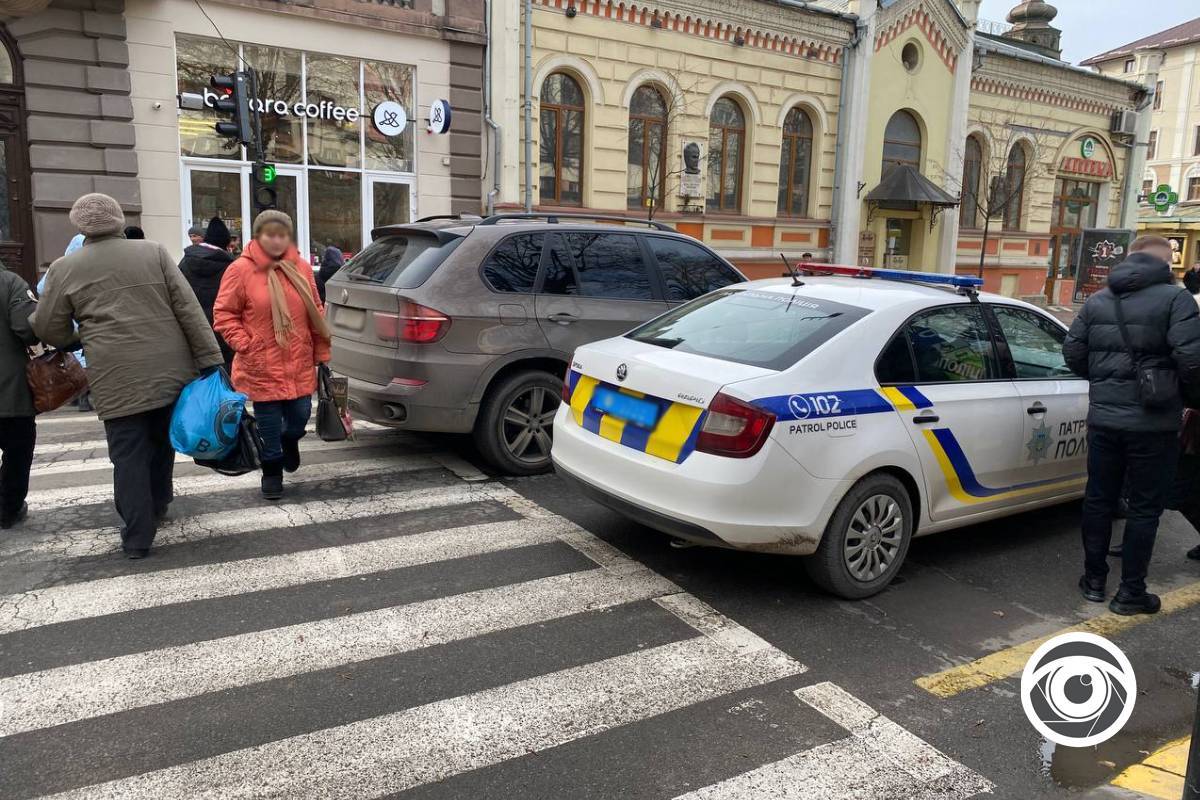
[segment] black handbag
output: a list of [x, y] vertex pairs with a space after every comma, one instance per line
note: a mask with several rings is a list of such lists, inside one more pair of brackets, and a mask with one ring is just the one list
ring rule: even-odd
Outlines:
[[322, 441], [331, 442], [343, 441], [350, 437], [351, 430], [348, 413], [338, 404], [331, 370], [324, 364], [317, 366], [317, 382], [318, 404], [315, 425], [317, 435]]
[[1134, 366], [1139, 400], [1142, 406], [1149, 410], [1162, 410], [1180, 407], [1183, 401], [1177, 373], [1175, 369], [1161, 366], [1147, 366], [1138, 352], [1133, 348], [1126, 325], [1121, 298], [1116, 292], [1112, 292], [1115, 304], [1115, 313], [1121, 338]]
[[226, 476], [238, 476], [260, 470], [261, 464], [262, 440], [258, 433], [256, 421], [248, 411], [244, 411], [239, 423], [236, 441], [233, 447], [225, 457], [215, 460], [195, 459], [196, 464], [213, 470]]

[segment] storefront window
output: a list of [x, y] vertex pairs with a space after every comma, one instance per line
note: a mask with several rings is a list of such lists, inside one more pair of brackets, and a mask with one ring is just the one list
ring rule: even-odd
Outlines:
[[[306, 102], [310, 109], [315, 105], [319, 111], [325, 103], [334, 107], [359, 108], [359, 61], [338, 57], [309, 55], [307, 59], [307, 91]], [[355, 121], [320, 118], [309, 114], [309, 163], [316, 165], [343, 167], [360, 167], [361, 119], [356, 115]]]
[[301, 163], [303, 159], [303, 118], [294, 115], [294, 107], [302, 98], [302, 70], [300, 54], [295, 51], [247, 45], [243, 50], [245, 61], [257, 71], [262, 133], [266, 160], [279, 163]]
[[318, 254], [331, 245], [346, 253], [355, 254], [361, 247], [362, 224], [361, 207], [361, 175], [355, 172], [324, 170], [310, 170], [309, 175], [310, 238], [312, 243], [310, 250]]
[[[365, 108], [373, 109], [386, 100], [398, 103], [414, 116], [412, 100], [413, 94], [414, 71], [412, 67], [394, 64], [363, 63]], [[413, 163], [415, 120], [410, 119], [409, 124], [401, 134], [394, 136], [386, 136], [368, 122], [366, 126], [366, 165], [367, 169], [406, 172], [415, 172]]]
[[410, 203], [410, 186], [406, 183], [394, 182], [383, 180], [372, 180], [372, 195], [373, 225], [378, 226], [407, 223], [411, 220]]
[[191, 192], [191, 218], [186, 227], [197, 227], [203, 230], [212, 218], [220, 217], [227, 226], [233, 236], [241, 236], [242, 229], [241, 177], [239, 172], [212, 171], [197, 169], [190, 172]]
[[[177, 80], [179, 92], [213, 96], [209, 78], [216, 74], [233, 73], [239, 54], [220, 41], [179, 36], [177, 40]], [[207, 107], [204, 111], [181, 110], [179, 118], [180, 148], [183, 156], [229, 159], [240, 159], [242, 154], [238, 144], [216, 134], [213, 126], [224, 117]]]

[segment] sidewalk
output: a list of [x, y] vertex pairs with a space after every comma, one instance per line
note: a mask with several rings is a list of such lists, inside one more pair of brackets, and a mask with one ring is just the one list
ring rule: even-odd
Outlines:
[[1164, 746], [1139, 763], [1129, 767], [1119, 774], [1110, 784], [1086, 795], [1086, 800], [1180, 800], [1183, 793], [1190, 741], [1190, 737], [1183, 737]]

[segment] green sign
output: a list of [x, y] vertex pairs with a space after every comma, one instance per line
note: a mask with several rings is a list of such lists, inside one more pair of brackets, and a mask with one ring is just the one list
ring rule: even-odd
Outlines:
[[1097, 147], [1097, 143], [1095, 139], [1091, 137], [1087, 137], [1082, 140], [1081, 147], [1081, 153], [1084, 159], [1091, 159], [1094, 155]]
[[277, 175], [277, 169], [275, 165], [271, 164], [264, 164], [260, 170], [260, 180], [264, 183], [270, 184], [275, 182]]
[[1179, 200], [1179, 195], [1172, 188], [1169, 184], [1161, 184], [1150, 197], [1151, 203], [1159, 214], [1168, 214], [1171, 208], [1178, 204]]

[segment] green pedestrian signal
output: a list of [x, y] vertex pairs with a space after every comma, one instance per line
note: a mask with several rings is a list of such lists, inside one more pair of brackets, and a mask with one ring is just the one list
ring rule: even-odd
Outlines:
[[264, 183], [270, 184], [275, 182], [277, 175], [277, 169], [275, 165], [271, 164], [265, 164], [261, 166], [260, 173], [260, 180]]

